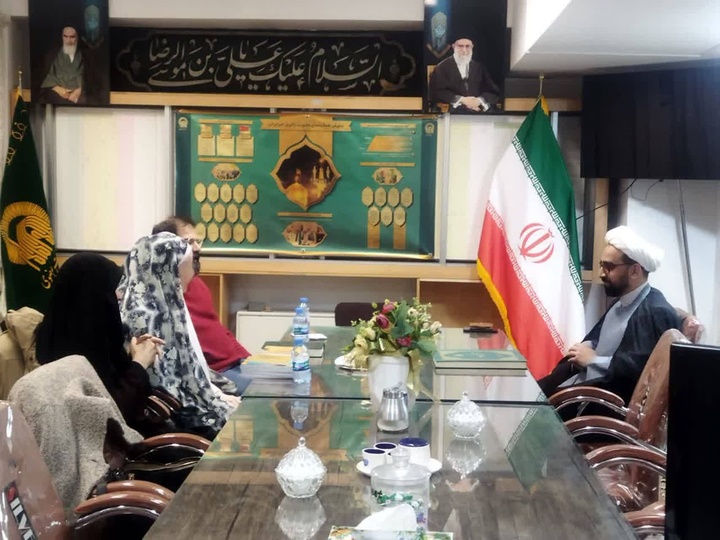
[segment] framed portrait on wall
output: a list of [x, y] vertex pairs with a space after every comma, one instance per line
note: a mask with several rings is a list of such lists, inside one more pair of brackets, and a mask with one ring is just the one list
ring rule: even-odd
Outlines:
[[427, 110], [466, 114], [490, 113], [502, 111], [504, 81], [508, 64], [507, 0], [434, 0], [425, 3], [424, 36], [425, 45], [424, 52], [427, 80], [425, 99]]
[[31, 68], [32, 102], [72, 106], [109, 104], [110, 81], [109, 60], [109, 23], [108, 0], [28, 0]]

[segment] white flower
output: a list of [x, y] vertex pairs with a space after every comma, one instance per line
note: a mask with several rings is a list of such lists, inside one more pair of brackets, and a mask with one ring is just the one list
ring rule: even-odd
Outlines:
[[368, 344], [365, 338], [364, 338], [360, 336], [356, 336], [354, 340], [354, 345], [359, 348], [366, 350], [368, 348]]
[[366, 338], [369, 340], [375, 340], [376, 336], [376, 333], [374, 329], [367, 327], [362, 329], [360, 333], [362, 337]]
[[409, 318], [416, 318], [418, 314], [418, 310], [414, 308], [409, 308], [407, 314]]
[[430, 326], [430, 328], [431, 332], [435, 333], [439, 332], [442, 327], [441, 323], [437, 321], [434, 321]]
[[422, 323], [422, 330], [426, 330], [430, 329], [430, 323], [427, 321], [426, 321]]

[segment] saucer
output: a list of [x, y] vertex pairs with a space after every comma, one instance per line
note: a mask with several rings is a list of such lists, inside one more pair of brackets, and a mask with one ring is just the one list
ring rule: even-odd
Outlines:
[[[427, 467], [431, 474], [433, 474], [438, 471], [442, 468], [442, 464], [438, 459], [431, 458], [428, 463], [428, 467]], [[357, 471], [366, 476], [371, 476], [371, 470], [366, 467], [363, 461], [359, 461], [356, 466]]]
[[325, 334], [319, 333], [312, 333], [312, 332], [308, 334], [308, 339], [314, 341], [316, 341], [327, 340], [327, 336]]
[[349, 371], [363, 372], [367, 370], [359, 368], [354, 367], [351, 363], [347, 362], [345, 355], [342, 355], [334, 360], [334, 365], [341, 369]]

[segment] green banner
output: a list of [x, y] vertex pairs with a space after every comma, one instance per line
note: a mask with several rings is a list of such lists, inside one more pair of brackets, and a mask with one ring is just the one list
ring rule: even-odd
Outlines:
[[436, 121], [433, 117], [375, 117], [314, 114], [238, 115], [208, 114], [179, 112], [176, 119], [176, 140], [177, 172], [176, 209], [178, 213], [189, 215], [197, 222], [198, 235], [205, 240], [204, 248], [216, 252], [249, 252], [282, 254], [420, 258], [433, 258], [435, 213]]
[[22, 98], [18, 97], [10, 130], [10, 136], [0, 197], [0, 231], [2, 235], [2, 258], [8, 309], [18, 309], [27, 305], [43, 313], [50, 297], [50, 292], [57, 270], [54, 238], [47, 207], [37, 155], [30, 124], [29, 114]]

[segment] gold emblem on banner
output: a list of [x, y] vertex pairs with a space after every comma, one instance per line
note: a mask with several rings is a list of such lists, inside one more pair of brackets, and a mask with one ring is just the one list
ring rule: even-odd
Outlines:
[[380, 215], [380, 220], [383, 225], [388, 226], [392, 223], [393, 217], [393, 213], [391, 208], [387, 206], [382, 208]]
[[395, 207], [399, 204], [400, 200], [400, 192], [395, 186], [388, 191], [387, 203], [393, 207]]
[[382, 153], [407, 154], [412, 151], [412, 140], [410, 136], [392, 135], [375, 135], [369, 144], [367, 152]]
[[201, 183], [197, 183], [194, 189], [194, 196], [197, 202], [202, 203], [206, 199], [207, 191], [205, 185]]
[[238, 184], [233, 187], [233, 198], [235, 202], [239, 204], [243, 202], [245, 198], [245, 188], [242, 184]]
[[405, 225], [396, 224], [393, 225], [393, 249], [398, 250], [402, 250], [406, 249], [406, 229]]
[[234, 204], [230, 204], [227, 208], [227, 220], [231, 223], [236, 223], [239, 218], [239, 212], [238, 207]]
[[240, 177], [241, 173], [242, 172], [238, 166], [233, 163], [222, 162], [215, 165], [211, 171], [213, 176], [220, 181], [233, 181]]
[[395, 224], [400, 226], [404, 226], [406, 222], [406, 210], [402, 207], [397, 207], [394, 211], [394, 217], [393, 219]]
[[402, 190], [400, 197], [401, 204], [406, 207], [410, 207], [413, 203], [413, 192], [410, 188], [406, 188]]
[[210, 242], [217, 242], [217, 241], [219, 237], [219, 228], [217, 224], [215, 223], [210, 223], [207, 228], [207, 237]]
[[372, 224], [373, 225], [378, 225], [380, 221], [380, 211], [377, 207], [373, 206], [368, 210], [368, 223]]
[[372, 223], [369, 216], [367, 227], [367, 247], [370, 249], [380, 249], [380, 228], [379, 223]]
[[178, 123], [177, 121], [178, 127], [179, 129], [186, 130], [188, 127], [189, 122], [188, 118], [183, 116], [178, 118]]
[[217, 138], [217, 155], [222, 156], [235, 156], [235, 139], [232, 132], [232, 124], [220, 124], [220, 132]]
[[258, 199], [258, 189], [256, 185], [251, 184], [246, 188], [245, 195], [247, 201], [251, 204], [255, 204]]
[[380, 207], [384, 206], [387, 201], [387, 193], [384, 188], [380, 187], [375, 192], [374, 196], [375, 204]]
[[221, 223], [225, 221], [226, 214], [226, 210], [224, 206], [222, 204], [218, 204], [214, 206], [213, 216], [216, 222]]
[[216, 156], [214, 129], [211, 124], [200, 123], [200, 133], [197, 140], [198, 150], [198, 156]]
[[254, 138], [252, 134], [250, 125], [239, 125], [239, 133], [236, 140], [236, 155], [242, 157], [254, 157]]
[[400, 170], [394, 167], [379, 167], [373, 174], [373, 180], [379, 184], [386, 185], [394, 185], [398, 183], [403, 177], [403, 176]]
[[228, 203], [231, 201], [232, 197], [232, 188], [227, 184], [223, 184], [220, 189], [220, 198], [223, 202]]
[[201, 207], [200, 212], [201, 219], [205, 222], [209, 222], [212, 220], [213, 212], [212, 206], [208, 203], [204, 203]]
[[227, 223], [224, 224], [220, 226], [220, 239], [225, 243], [229, 243], [232, 237], [232, 226]]
[[205, 240], [207, 236], [207, 232], [205, 224], [201, 222], [201, 223], [196, 224], [196, 228], [195, 226], [197, 237], [201, 240]]
[[245, 239], [245, 230], [243, 225], [241, 224], [236, 224], [233, 228], [233, 240], [237, 243], [242, 243]]
[[323, 242], [327, 235], [323, 227], [316, 222], [304, 221], [297, 221], [289, 224], [283, 231], [283, 235], [286, 241], [290, 244], [297, 247], [315, 247]]
[[425, 122], [424, 130], [427, 135], [433, 135], [435, 131], [435, 124], [431, 122], [427, 122], [426, 124]]
[[244, 224], [248, 224], [252, 219], [252, 208], [248, 203], [241, 205], [240, 212], [240, 219]]
[[218, 201], [219, 197], [219, 189], [217, 185], [213, 183], [212, 183], [208, 185], [207, 190], [207, 197], [210, 202], [214, 203]]
[[253, 244], [257, 242], [258, 238], [258, 230], [256, 225], [255, 224], [251, 224], [247, 226], [246, 233], [246, 237], [249, 242]]
[[369, 187], [365, 187], [361, 193], [361, 200], [364, 205], [369, 207], [373, 203], [374, 199], [374, 194], [373, 189]]
[[302, 140], [286, 149], [279, 159], [271, 173], [276, 182], [278, 187], [288, 199], [305, 210], [323, 200], [333, 189], [341, 175], [336, 168], [330, 155], [320, 146], [305, 136]]

